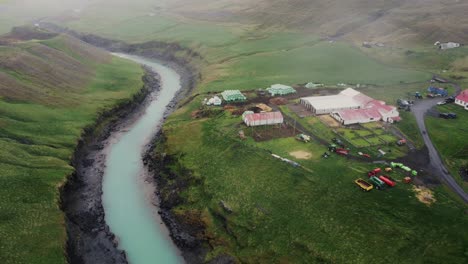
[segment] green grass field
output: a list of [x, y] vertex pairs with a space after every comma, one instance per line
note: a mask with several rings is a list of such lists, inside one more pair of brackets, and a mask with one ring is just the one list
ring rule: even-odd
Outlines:
[[[465, 207], [450, 199], [441, 188], [434, 191], [436, 198], [440, 201], [431, 206], [424, 205], [416, 199], [410, 185], [398, 183], [397, 187], [383, 191], [362, 192], [352, 181], [359, 177], [365, 177], [365, 173], [373, 167], [364, 163], [356, 163], [335, 155], [323, 160], [321, 155], [327, 148], [314, 142], [305, 144], [292, 138], [286, 138], [257, 143], [251, 140], [241, 141], [236, 137], [236, 130], [228, 128], [240, 123], [240, 118], [226, 114], [216, 118], [192, 121], [184, 115], [185, 108], [175, 114], [164, 127], [168, 142], [164, 151], [179, 158], [179, 164], [173, 168], [181, 173], [185, 170], [175, 169], [183, 167], [193, 172], [183, 175], [197, 179], [198, 184], [193, 184], [182, 193], [185, 202], [174, 210], [179, 214], [196, 211], [201, 212], [211, 244], [214, 248], [207, 258], [211, 258], [220, 253], [233, 255], [243, 262], [259, 262], [321, 263], [325, 262], [348, 263], [419, 263], [434, 262], [456, 263], [466, 261], [466, 232], [458, 232], [466, 229], [467, 218], [463, 212]], [[309, 152], [312, 157], [308, 160], [296, 160], [311, 171], [295, 168], [270, 156], [269, 151], [284, 157], [295, 160], [289, 153], [299, 150]], [[228, 213], [218, 204], [223, 200], [234, 212]], [[396, 171], [391, 177], [401, 181], [403, 175]]]
[[[142, 87], [141, 77], [144, 71], [137, 65], [118, 58], [112, 58], [104, 63], [92, 59], [81, 66], [91, 73], [82, 87], [73, 87], [73, 90], [56, 90], [52, 87], [47, 87], [51, 94], [44, 97], [43, 103], [38, 103], [26, 97], [22, 100], [8, 100], [12, 95], [0, 90], [0, 198], [0, 258], [2, 263], [65, 263], [64, 249], [65, 235], [63, 214], [58, 207], [58, 187], [73, 170], [69, 164], [74, 149], [84, 127], [92, 125], [98, 113], [128, 99]], [[66, 43], [59, 39], [53, 39], [37, 45], [49, 45], [53, 43], [63, 47]], [[17, 74], [27, 79], [31, 77], [17, 67]], [[54, 83], [44, 75], [43, 85]], [[66, 49], [61, 52], [64, 57], [71, 56]], [[55, 61], [50, 61], [50, 65], [54, 65]], [[0, 68], [1, 74], [5, 68]], [[24, 49], [21, 54], [28, 52]], [[80, 71], [73, 74], [82, 74]]]
[[460, 185], [468, 192], [468, 182], [462, 180], [458, 172], [461, 166], [468, 166], [468, 142], [466, 138], [466, 134], [468, 131], [468, 111], [465, 110], [460, 106], [453, 104], [441, 106], [436, 107], [441, 112], [452, 112], [457, 114], [458, 118], [452, 120], [441, 119], [443, 118], [428, 117], [426, 120], [427, 129], [435, 146], [444, 158], [444, 162], [448, 165], [448, 169]]

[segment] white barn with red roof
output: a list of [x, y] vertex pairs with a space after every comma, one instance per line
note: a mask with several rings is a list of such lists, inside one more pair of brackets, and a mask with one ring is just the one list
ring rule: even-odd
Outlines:
[[397, 107], [388, 105], [383, 101], [376, 100], [351, 88], [347, 88], [336, 95], [328, 96], [318, 96], [301, 98], [300, 103], [317, 115], [324, 114], [329, 114], [342, 124], [347, 125], [359, 123], [366, 123], [376, 121], [383, 121], [391, 123], [401, 120]]
[[242, 116], [244, 123], [248, 126], [254, 126], [269, 125], [282, 124], [284, 120], [282, 115], [281, 112], [267, 112], [255, 113], [251, 111], [246, 111]]
[[463, 107], [467, 110], [468, 110], [468, 89], [463, 91], [455, 98], [455, 104], [459, 105]]

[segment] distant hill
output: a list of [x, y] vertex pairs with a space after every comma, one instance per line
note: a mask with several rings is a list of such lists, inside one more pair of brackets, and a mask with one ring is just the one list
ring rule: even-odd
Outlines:
[[288, 1], [276, 0], [260, 0], [256, 1], [236, 0], [224, 0], [215, 2], [208, 0], [177, 0], [170, 3], [168, 9], [175, 13], [188, 17], [216, 21], [232, 21], [241, 20], [259, 23], [263, 27], [282, 27], [301, 30], [310, 33], [319, 34], [323, 36], [348, 38], [356, 40], [367, 40], [391, 42], [402, 41], [449, 41], [468, 42], [468, 1], [416, 0], [392, 0], [388, 1], [360, 0], [333, 1], [329, 0], [292, 0]]
[[105, 62], [110, 60], [110, 55], [83, 42], [68, 36], [55, 34], [28, 27], [14, 28], [10, 33], [0, 37], [0, 96], [9, 101], [26, 101], [44, 104], [65, 104], [64, 96], [58, 96], [59, 93], [75, 93], [86, 86], [92, 76], [94, 70], [92, 66], [97, 63]]

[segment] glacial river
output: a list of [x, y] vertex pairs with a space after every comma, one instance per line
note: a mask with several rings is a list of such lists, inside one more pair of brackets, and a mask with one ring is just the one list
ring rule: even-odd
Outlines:
[[119, 132], [109, 147], [103, 181], [103, 204], [105, 212], [105, 219], [111, 230], [119, 239], [119, 247], [126, 252], [129, 262], [133, 264], [160, 264], [183, 263], [182, 257], [170, 238], [167, 230], [148, 198], [148, 188], [143, 181], [145, 170], [142, 161], [142, 155], [145, 145], [150, 142], [158, 127], [163, 122], [162, 118], [167, 106], [181, 87], [180, 76], [173, 70], [156, 62], [139, 57], [123, 54], [115, 54], [116, 56], [123, 57], [150, 67], [161, 76], [161, 90], [151, 103], [147, 105], [145, 111], [134, 124], [130, 126], [123, 131]]

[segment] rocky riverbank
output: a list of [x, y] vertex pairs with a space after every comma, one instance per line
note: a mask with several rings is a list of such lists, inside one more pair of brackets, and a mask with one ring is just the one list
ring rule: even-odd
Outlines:
[[151, 95], [157, 93], [160, 87], [159, 76], [148, 68], [145, 68], [145, 73], [143, 77], [144, 85], [140, 92], [127, 102], [121, 104], [109, 111], [105, 112], [98, 117], [94, 125], [85, 129], [76, 149], [71, 163], [75, 170], [60, 189], [60, 205], [65, 214], [67, 237], [66, 252], [69, 263], [127, 263], [125, 253], [117, 248], [118, 242], [105, 222], [104, 209], [102, 205], [102, 179], [104, 171], [107, 147], [114, 131], [118, 131], [135, 121], [146, 105], [150, 101]]
[[[69, 263], [128, 263], [124, 252], [118, 249], [118, 240], [110, 230], [105, 221], [104, 209], [102, 205], [102, 179], [104, 171], [107, 147], [114, 132], [119, 131], [136, 120], [143, 110], [145, 105], [150, 102], [160, 88], [159, 80], [156, 73], [147, 68], [144, 80], [145, 84], [140, 93], [127, 103], [119, 106], [108, 112], [102, 114], [97, 120], [95, 125], [86, 129], [76, 149], [72, 163], [76, 170], [60, 189], [61, 201], [61, 208], [65, 213], [66, 219], [67, 239], [66, 252]], [[201, 59], [200, 55], [176, 44], [169, 44], [155, 41], [139, 44], [127, 44], [123, 42], [103, 38], [93, 35], [80, 33], [51, 24], [42, 23], [41, 26], [53, 32], [69, 34], [92, 45], [103, 48], [111, 52], [127, 53], [157, 60], [163, 64], [172, 68], [181, 76], [181, 84], [182, 88], [167, 107], [164, 118], [176, 109], [178, 103], [190, 94], [200, 76], [195, 68], [191, 66], [190, 59]], [[150, 171], [148, 183], [154, 184], [154, 191], [161, 203], [161, 207], [157, 210], [169, 230], [171, 237], [182, 252], [186, 261], [190, 263], [201, 263], [205, 254], [203, 242], [194, 238], [191, 231], [192, 227], [185, 225], [171, 213], [173, 203], [161, 197], [157, 185], [166, 183], [158, 179], [158, 170], [154, 169], [155, 162], [149, 159], [155, 146], [155, 142], [160, 142], [161, 134], [155, 130], [156, 136], [147, 147], [145, 158], [145, 163]], [[180, 57], [173, 55], [182, 50], [186, 57]]]

